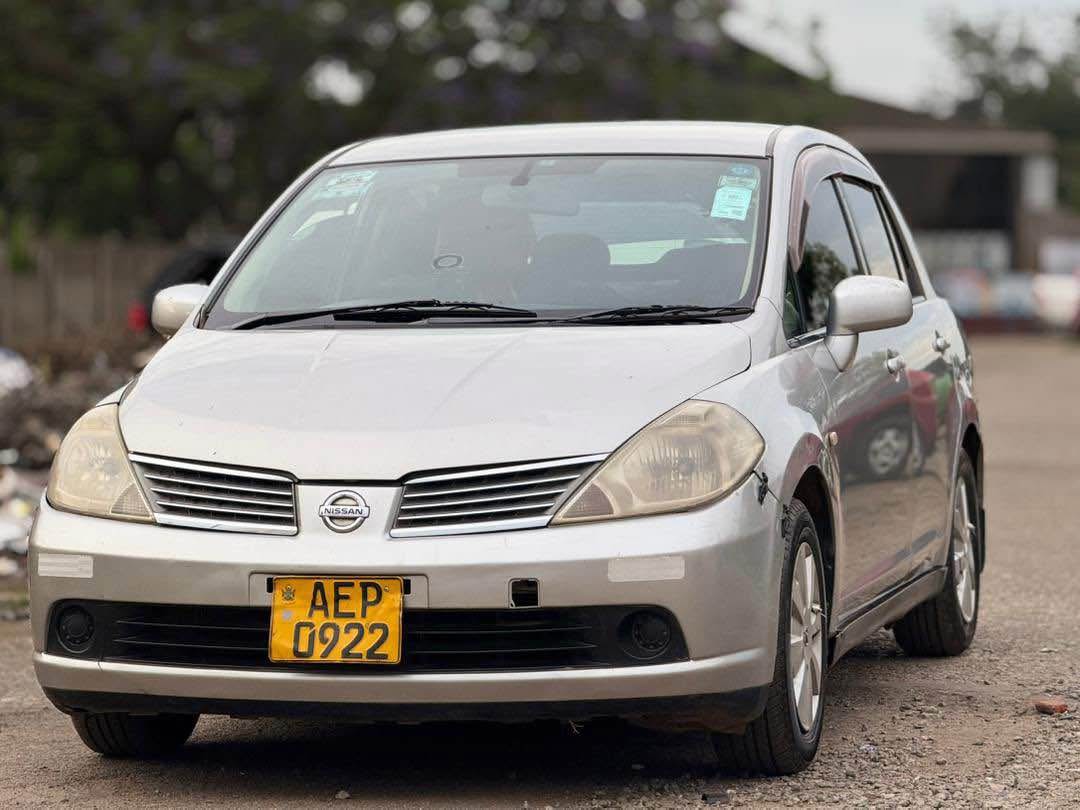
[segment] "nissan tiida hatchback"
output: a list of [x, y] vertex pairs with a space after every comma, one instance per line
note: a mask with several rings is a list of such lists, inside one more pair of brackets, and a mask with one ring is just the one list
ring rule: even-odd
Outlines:
[[870, 164], [846, 141], [809, 128], [715, 123], [621, 123], [501, 128], [384, 138], [344, 147], [305, 172], [259, 221], [210, 285], [167, 288], [153, 301], [153, 322], [171, 340], [136, 379], [81, 417], [62, 444], [31, 536], [32, 615], [36, 677], [91, 749], [108, 755], [157, 756], [184, 743], [202, 712], [239, 716], [318, 715], [367, 721], [624, 717], [666, 727], [710, 729], [722, 762], [741, 771], [795, 773], [813, 759], [821, 736], [827, 667], [882, 626], [912, 655], [956, 655], [972, 643], [984, 552], [980, 429], [968, 346], [947, 303], [935, 295], [900, 211]]

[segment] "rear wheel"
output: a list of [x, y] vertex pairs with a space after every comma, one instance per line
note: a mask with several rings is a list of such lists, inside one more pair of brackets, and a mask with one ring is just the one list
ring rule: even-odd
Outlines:
[[793, 774], [805, 768], [814, 758], [819, 743], [823, 718], [828, 622], [821, 551], [814, 523], [806, 506], [795, 498], [789, 508], [785, 531], [786, 550], [781, 591], [780, 619], [773, 681], [770, 686], [765, 711], [739, 735], [713, 734], [714, 744], [721, 766], [728, 770], [775, 775]]
[[86, 746], [96, 752], [110, 757], [133, 758], [151, 758], [165, 756], [178, 750], [192, 734], [199, 715], [167, 714], [147, 716], [135, 716], [123, 713], [81, 713], [72, 714], [72, 721], [76, 731]]
[[893, 629], [897, 642], [909, 655], [928, 656], [952, 656], [962, 654], [970, 645], [976, 632], [979, 597], [978, 542], [980, 535], [977, 481], [973, 466], [965, 451], [961, 453], [953, 505], [952, 528], [945, 586], [936, 597], [914, 608], [894, 625]]

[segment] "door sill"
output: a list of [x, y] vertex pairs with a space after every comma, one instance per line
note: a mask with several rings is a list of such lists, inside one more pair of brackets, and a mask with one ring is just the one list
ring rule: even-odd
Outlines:
[[832, 640], [831, 664], [837, 661], [845, 654], [879, 629], [899, 619], [917, 605], [937, 595], [945, 585], [946, 567], [940, 567], [923, 573], [913, 580], [897, 585], [866, 606], [860, 613], [849, 620], [838, 630]]

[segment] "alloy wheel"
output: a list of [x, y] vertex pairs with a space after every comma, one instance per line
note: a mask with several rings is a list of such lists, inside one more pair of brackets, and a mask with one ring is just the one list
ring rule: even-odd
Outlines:
[[804, 734], [812, 729], [821, 709], [822, 684], [824, 655], [824, 628], [818, 567], [811, 546], [804, 541], [796, 551], [791, 587], [790, 626], [788, 657], [789, 686], [800, 726]]
[[965, 623], [970, 623], [975, 615], [977, 590], [976, 577], [975, 539], [976, 527], [971, 518], [966, 480], [960, 480], [957, 484], [954, 507], [952, 560], [954, 584], [959, 608]]

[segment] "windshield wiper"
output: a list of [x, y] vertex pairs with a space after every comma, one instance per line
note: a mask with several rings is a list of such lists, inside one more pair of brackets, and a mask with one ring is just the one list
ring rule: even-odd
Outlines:
[[666, 322], [709, 321], [721, 316], [747, 315], [754, 312], [753, 307], [735, 306], [707, 306], [686, 304], [676, 305], [655, 304], [643, 306], [630, 306], [592, 312], [563, 319], [562, 322], [600, 322]]
[[442, 301], [435, 299], [419, 299], [368, 305], [354, 305], [331, 308], [260, 314], [234, 324], [232, 328], [238, 330], [296, 322], [320, 317], [338, 320], [361, 320], [383, 322], [413, 322], [433, 317], [469, 317], [484, 316], [502, 318], [536, 318], [538, 314], [533, 311], [491, 303], [462, 301]]
[[435, 299], [424, 299], [354, 307], [333, 313], [335, 320], [369, 320], [373, 314], [377, 320], [420, 320], [431, 316], [448, 317], [492, 316], [499, 317], [536, 318], [538, 314], [531, 310], [484, 302], [462, 301], [443, 301]]

